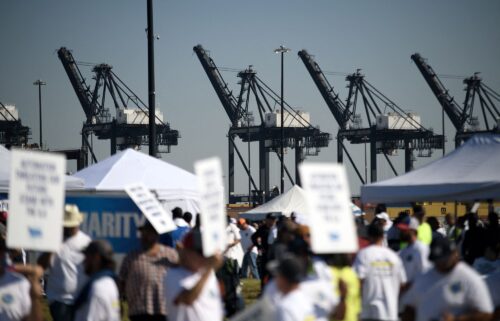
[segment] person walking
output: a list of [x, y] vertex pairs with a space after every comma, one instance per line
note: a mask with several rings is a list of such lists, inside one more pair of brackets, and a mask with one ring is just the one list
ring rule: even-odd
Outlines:
[[402, 301], [403, 310], [402, 321], [456, 320], [485, 321], [490, 320], [494, 309], [488, 288], [482, 277], [466, 264], [459, 261], [459, 254], [455, 244], [446, 238], [437, 238], [431, 243], [429, 259], [434, 263], [434, 268], [417, 278], [413, 285], [405, 295]]
[[82, 252], [92, 240], [88, 235], [81, 231], [79, 227], [83, 220], [83, 216], [76, 205], [67, 204], [64, 209], [63, 232], [63, 244], [57, 253], [43, 253], [38, 260], [38, 264], [45, 270], [50, 270], [46, 284], [46, 293], [51, 315], [54, 321], [64, 321], [71, 320], [73, 315], [72, 305], [76, 295], [80, 290], [87, 280], [82, 263], [84, 259]]
[[419, 222], [418, 235], [418, 239], [424, 244], [429, 246], [431, 244], [432, 240], [432, 231], [431, 227], [425, 220], [425, 214], [426, 216], [425, 209], [420, 205], [414, 205], [413, 208], [413, 217], [416, 218]]
[[139, 228], [140, 232], [140, 248], [128, 254], [123, 261], [119, 275], [121, 296], [128, 304], [128, 313], [130, 321], [163, 321], [167, 320], [168, 311], [166, 309], [163, 287], [163, 280], [165, 273], [168, 273], [168, 269], [178, 263], [178, 255], [176, 250], [170, 247], [165, 246], [159, 243], [159, 235], [148, 220], [144, 225]]
[[259, 275], [257, 265], [257, 260], [258, 252], [257, 247], [253, 244], [252, 240], [252, 236], [256, 231], [255, 227], [250, 226], [244, 218], [240, 218], [238, 222], [239, 224], [241, 240], [241, 245], [243, 249], [244, 254], [241, 271], [241, 277], [245, 279], [248, 275], [248, 269], [250, 266], [250, 273], [254, 279], [259, 279]]
[[398, 320], [398, 297], [407, 280], [403, 264], [399, 256], [393, 251], [383, 245], [384, 237], [384, 231], [382, 226], [377, 223], [372, 223], [368, 228], [368, 235], [371, 245], [363, 249], [358, 253], [354, 263], [354, 269], [360, 279], [362, 296], [362, 309], [360, 317], [361, 320], [389, 320], [393, 321]]
[[75, 299], [73, 307], [75, 314], [74, 321], [120, 321], [120, 305], [118, 288], [115, 280], [116, 278], [114, 272], [115, 266], [115, 262], [113, 258], [113, 250], [110, 244], [104, 240], [96, 240], [91, 242], [83, 252], [85, 256], [83, 264], [85, 272], [90, 278]]
[[219, 254], [208, 258], [203, 257], [202, 243], [200, 231], [192, 229], [184, 238], [178, 247], [179, 255], [179, 266], [171, 268], [164, 279], [164, 289], [167, 308], [169, 315], [169, 321], [202, 321], [206, 320], [217, 321], [222, 321], [224, 317], [224, 313], [221, 294], [214, 271], [221, 267], [222, 263], [222, 258]]
[[277, 217], [274, 213], [268, 213], [264, 222], [257, 230], [252, 236], [252, 241], [259, 251], [259, 257], [257, 262], [259, 269], [259, 274], [261, 281], [261, 289], [263, 288], [269, 277], [269, 274], [266, 267], [268, 260], [270, 245], [267, 241], [268, 241], [269, 235], [272, 229], [276, 225]]

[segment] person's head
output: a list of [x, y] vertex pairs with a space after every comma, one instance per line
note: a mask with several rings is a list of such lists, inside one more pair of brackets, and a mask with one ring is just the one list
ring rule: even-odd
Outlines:
[[401, 241], [410, 243], [410, 244], [414, 243], [417, 238], [418, 232], [419, 223], [417, 219], [413, 217], [408, 217], [407, 219], [399, 223], [397, 226], [400, 231], [400, 237]]
[[206, 261], [203, 255], [203, 251], [201, 233], [199, 230], [193, 230], [189, 231], [178, 245], [179, 260], [179, 264], [185, 268], [189, 270], [194, 272], [198, 271], [205, 265]]
[[305, 225], [298, 225], [295, 232], [296, 232], [298, 238], [300, 238], [306, 242], [310, 247], [311, 244], [311, 237], [310, 230], [309, 226]]
[[438, 272], [445, 274], [451, 271], [456, 265], [459, 261], [459, 254], [455, 243], [452, 241], [444, 237], [440, 237], [438, 238], [434, 238], [431, 243], [430, 248], [429, 260], [434, 263], [434, 266]]
[[190, 212], [186, 212], [183, 214], [183, 218], [189, 226], [190, 224], [191, 226], [191, 223], [193, 216]]
[[74, 235], [78, 232], [80, 224], [83, 222], [83, 214], [79, 210], [78, 206], [73, 204], [66, 204], [64, 208], [63, 229], [63, 235], [64, 239], [68, 238]]
[[295, 233], [297, 228], [297, 224], [296, 224], [292, 221], [290, 219], [286, 218], [279, 225], [277, 233], [277, 241], [284, 244], [288, 244], [290, 242], [294, 239], [296, 234]]
[[137, 229], [140, 231], [140, 240], [142, 248], [145, 250], [151, 249], [155, 244], [159, 242], [159, 235], [151, 223], [147, 220], [146, 220], [144, 224]]
[[245, 230], [247, 229], [249, 225], [248, 224], [246, 220], [246, 219], [243, 218], [239, 218], [238, 221], [238, 225], [240, 229]]
[[418, 219], [420, 223], [423, 223], [424, 221], [425, 213], [425, 209], [420, 205], [414, 205], [413, 208], [413, 216]]
[[445, 216], [445, 221], [448, 226], [453, 226], [455, 223], [454, 216], [449, 213], [448, 212]]
[[286, 254], [278, 261], [273, 261], [269, 263], [268, 268], [275, 277], [277, 287], [280, 292], [285, 295], [294, 290], [297, 289], [300, 283], [304, 278], [306, 274], [305, 268], [299, 259], [295, 256], [291, 254]]
[[383, 212], [387, 212], [387, 209], [386, 204], [380, 203], [379, 205], [378, 203], [375, 209], [375, 214], [378, 214]]
[[177, 207], [175, 207], [172, 211], [172, 215], [173, 219], [180, 218], [178, 219], [183, 219], [183, 212], [181, 208]]
[[432, 231], [436, 231], [440, 228], [440, 224], [437, 218], [432, 216], [427, 218], [427, 222], [430, 226], [432, 230]]
[[85, 273], [90, 276], [102, 270], [114, 270], [115, 266], [115, 262], [113, 258], [113, 250], [111, 245], [105, 240], [93, 240], [87, 247], [83, 252], [85, 256], [83, 263]]
[[499, 221], [498, 214], [495, 212], [492, 211], [488, 213], [488, 223], [489, 227], [498, 227], [499, 225]]
[[277, 220], [277, 215], [274, 213], [270, 213], [266, 215], [265, 223], [268, 228], [271, 228], [276, 224]]
[[384, 236], [384, 231], [383, 226], [379, 221], [375, 220], [368, 226], [367, 234], [369, 239], [372, 244], [377, 244], [381, 242], [383, 240]]
[[382, 224], [382, 226], [386, 226], [386, 225], [390, 224], [390, 218], [388, 214], [389, 213], [383, 212], [379, 213], [375, 216], [375, 219], [379, 221], [380, 224]]

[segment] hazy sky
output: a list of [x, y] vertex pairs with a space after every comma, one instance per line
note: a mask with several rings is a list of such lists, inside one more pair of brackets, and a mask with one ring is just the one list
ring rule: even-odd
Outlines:
[[[500, 90], [500, 1], [371, 1], [255, 0], [251, 1], [193, 0], [174, 1], [155, 0], [155, 31], [161, 38], [155, 44], [157, 102], [167, 121], [182, 134], [178, 145], [162, 158], [192, 172], [194, 160], [218, 154], [227, 165], [227, 133], [229, 121], [192, 48], [199, 43], [211, 51], [211, 56], [219, 66], [243, 69], [251, 63], [262, 79], [279, 91], [279, 57], [272, 51], [282, 43], [294, 50], [285, 57], [285, 97], [288, 102], [310, 112], [312, 123], [335, 135], [338, 127], [296, 52], [304, 48], [314, 55], [323, 70], [349, 72], [361, 67], [366, 79], [404, 108], [421, 114], [424, 126], [441, 132], [441, 109], [409, 56], [419, 51], [439, 74], [469, 75], [480, 70], [484, 81], [496, 90]], [[32, 128], [34, 142], [38, 142], [38, 96], [33, 81], [40, 77], [48, 83], [43, 89], [44, 141], [50, 149], [78, 148], [81, 141], [79, 134], [85, 116], [56, 53], [60, 46], [71, 48], [76, 60], [112, 64], [115, 71], [143, 100], [147, 102], [146, 0], [21, 0], [1, 0], [0, 5], [0, 102], [17, 104], [23, 123]], [[463, 86], [460, 80], [442, 79], [460, 104], [464, 97]], [[332, 141], [329, 148], [323, 149], [319, 156], [307, 158], [312, 161], [334, 161], [336, 157], [336, 142]], [[345, 100], [345, 81], [343, 77], [330, 75], [329, 79]], [[246, 192], [247, 180], [237, 164], [237, 192]], [[364, 169], [364, 147], [358, 146], [351, 149], [360, 168]], [[279, 163], [272, 157], [271, 185], [279, 185]], [[222, 75], [236, 93], [238, 89], [236, 73], [226, 72]], [[379, 179], [391, 177], [390, 170], [379, 155]], [[97, 145], [99, 159], [109, 156], [109, 140]], [[359, 182], [348, 165], [352, 194], [359, 194]], [[452, 147], [453, 128], [447, 119], [448, 152]], [[396, 168], [401, 172], [404, 167], [402, 156], [394, 157]], [[253, 148], [252, 168], [256, 169], [258, 151]], [[425, 158], [417, 160], [416, 167], [421, 166], [431, 159]], [[82, 68], [89, 80], [91, 76], [90, 68]], [[293, 157], [291, 152], [289, 165], [292, 170]]]

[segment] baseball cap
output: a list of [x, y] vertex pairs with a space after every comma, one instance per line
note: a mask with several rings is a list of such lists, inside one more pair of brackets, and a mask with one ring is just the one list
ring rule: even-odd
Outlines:
[[63, 227], [68, 228], [75, 227], [79, 226], [82, 222], [83, 220], [83, 216], [81, 212], [79, 210], [78, 206], [73, 204], [66, 204], [64, 208], [64, 214]]
[[246, 220], [243, 218], [239, 218], [238, 220], [238, 224], [242, 225], [246, 223]]
[[448, 258], [456, 248], [456, 244], [452, 241], [451, 241], [444, 237], [437, 237], [433, 239], [431, 243], [430, 248], [429, 260], [434, 262], [437, 261]]
[[405, 230], [403, 231], [410, 230], [418, 230], [420, 224], [418, 220], [416, 218], [412, 217], [407, 217], [404, 221], [398, 224], [397, 227], [401, 230]]
[[290, 282], [296, 283], [300, 283], [304, 279], [305, 275], [305, 268], [303, 264], [297, 257], [293, 255], [288, 253], [288, 254], [283, 255], [281, 259], [272, 261], [267, 265], [268, 270], [275, 276], [280, 275], [284, 278]]
[[390, 221], [390, 217], [389, 217], [388, 213], [384, 212], [382, 212], [378, 214], [377, 213], [376, 218], [381, 219], [388, 221]]
[[104, 240], [93, 240], [83, 251], [84, 255], [91, 254], [96, 254], [100, 255], [103, 259], [110, 261], [113, 261], [113, 249], [111, 245], [108, 241]]
[[202, 240], [201, 234], [199, 230], [191, 230], [186, 234], [182, 240], [182, 245], [184, 249], [189, 249], [201, 254], [203, 253]]

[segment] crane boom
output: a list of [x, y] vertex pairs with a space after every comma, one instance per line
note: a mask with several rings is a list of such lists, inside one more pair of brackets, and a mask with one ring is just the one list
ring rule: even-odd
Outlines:
[[464, 128], [466, 120], [462, 109], [448, 93], [448, 90], [444, 86], [432, 68], [425, 62], [424, 58], [417, 53], [416, 53], [411, 56], [411, 58], [414, 62], [439, 102], [457, 131], [462, 131]]
[[232, 124], [235, 126], [242, 116], [240, 112], [239, 113], [240, 108], [238, 106], [237, 100], [229, 89], [227, 84], [222, 77], [220, 72], [213, 60], [209, 56], [206, 51], [201, 45], [198, 45], [193, 48], [199, 59], [223, 106]]
[[58, 51], [58, 56], [61, 61], [70, 81], [87, 118], [87, 122], [91, 122], [94, 115], [94, 110], [93, 105], [95, 105], [88, 87], [85, 85], [85, 81], [82, 76], [74, 58], [70, 51], [66, 47], [61, 47]]
[[334, 117], [338, 123], [341, 129], [345, 129], [347, 125], [349, 118], [348, 110], [339, 98], [337, 94], [333, 91], [333, 87], [329, 83], [323, 72], [319, 66], [315, 61], [311, 55], [305, 50], [298, 51], [298, 54], [304, 64], [325, 101]]

